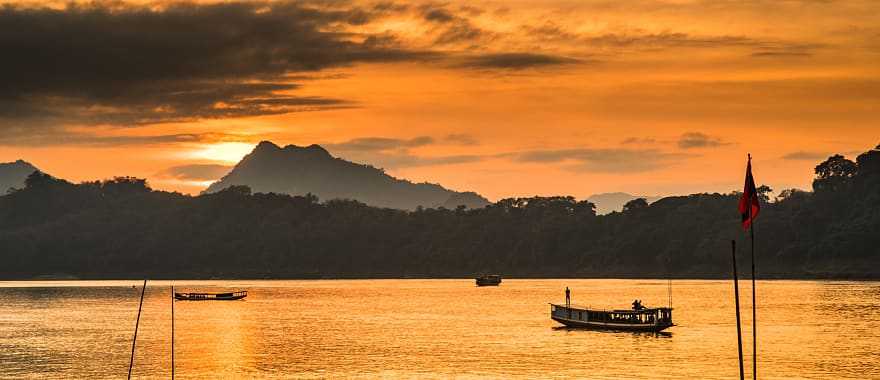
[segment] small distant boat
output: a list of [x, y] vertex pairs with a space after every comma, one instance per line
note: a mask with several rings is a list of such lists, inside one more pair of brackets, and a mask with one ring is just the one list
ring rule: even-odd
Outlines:
[[501, 275], [483, 275], [476, 278], [476, 286], [498, 286], [502, 282]]
[[238, 300], [247, 297], [248, 293], [246, 290], [241, 291], [222, 293], [196, 293], [192, 292], [186, 293], [175, 293], [174, 295], [176, 300], [198, 301], [207, 300]]
[[672, 315], [672, 308], [668, 307], [647, 308], [640, 305], [632, 309], [622, 310], [594, 310], [580, 307], [551, 304], [551, 318], [555, 321], [569, 327], [574, 327], [591, 329], [648, 332], [659, 332], [673, 326]]

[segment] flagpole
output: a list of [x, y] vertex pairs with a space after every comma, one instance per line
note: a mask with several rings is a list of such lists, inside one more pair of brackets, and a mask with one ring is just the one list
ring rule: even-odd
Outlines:
[[740, 199], [738, 210], [742, 217], [742, 225], [744, 229], [748, 229], [750, 234], [751, 252], [751, 269], [752, 291], [752, 318], [753, 352], [753, 379], [757, 380], [757, 333], [756, 310], [756, 286], [755, 255], [754, 222], [760, 210], [760, 201], [755, 184], [754, 178], [752, 174], [751, 159], [751, 154], [747, 154], [748, 158], [745, 183], [743, 193]]
[[736, 260], [736, 241], [731, 239], [732, 247], [733, 279], [734, 283], [735, 299], [736, 315], [737, 331], [738, 345], [739, 363], [740, 379], [744, 380], [744, 370], [743, 353], [741, 329], [740, 305], [739, 300], [738, 280]]
[[[754, 227], [755, 221], [751, 220], [750, 228], [751, 252], [751, 270], [752, 292], [752, 316], [753, 348], [753, 379], [757, 380], [757, 335], [756, 330], [757, 326], [756, 319], [756, 289], [755, 268]], [[751, 214], [751, 207], [749, 207], [750, 211]]]
[[171, 375], [172, 380], [174, 380], [175, 376], [174, 348], [174, 337], [175, 333], [174, 328], [174, 304], [175, 300], [174, 293], [174, 288], [172, 284], [171, 287], [171, 345]]
[[[752, 318], [753, 352], [753, 379], [757, 380], [757, 333], [756, 310], [756, 289], [755, 266], [754, 232], [755, 218], [753, 218], [753, 208], [750, 201], [748, 208], [749, 231], [750, 233], [751, 257], [752, 306]], [[749, 175], [751, 175], [751, 155], [748, 153], [749, 169]], [[754, 186], [754, 180], [752, 177], [752, 186]], [[753, 197], [757, 197], [757, 194], [752, 194]]]

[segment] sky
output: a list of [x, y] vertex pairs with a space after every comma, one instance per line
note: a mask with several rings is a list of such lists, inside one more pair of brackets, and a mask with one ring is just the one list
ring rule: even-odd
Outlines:
[[389, 174], [419, 182], [439, 183], [451, 189], [476, 191], [492, 200], [515, 196], [570, 195], [581, 198], [597, 193], [622, 191], [645, 196], [741, 190], [747, 153], [752, 153], [756, 181], [774, 188], [810, 188], [814, 166], [835, 152], [852, 158], [880, 142], [880, 2], [819, 0], [741, 1], [509, 1], [421, 2], [328, 0], [324, 1], [128, 2], [5, 2], [0, 10], [0, 162], [22, 159], [57, 177], [79, 182], [125, 175], [147, 178], [153, 188], [195, 194], [220, 177], [263, 139], [282, 145], [320, 144], [339, 157], [384, 168]]

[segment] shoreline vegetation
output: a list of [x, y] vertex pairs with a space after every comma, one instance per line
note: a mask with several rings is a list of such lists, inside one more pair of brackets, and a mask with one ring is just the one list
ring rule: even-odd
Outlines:
[[[144, 179], [125, 177], [75, 184], [36, 171], [28, 177], [24, 188], [0, 197], [0, 279], [24, 279], [38, 277], [193, 279], [247, 278], [256, 279], [361, 278], [466, 278], [479, 273], [498, 273], [507, 278], [728, 278], [730, 239], [745, 247], [746, 236], [740, 228], [736, 192], [667, 197], [650, 204], [641, 198], [627, 203], [623, 211], [597, 216], [594, 204], [564, 196], [503, 199], [484, 208], [418, 208], [413, 211], [371, 207], [353, 200], [321, 201], [314, 195], [252, 194], [247, 186], [233, 186], [216, 193], [194, 196], [151, 190]], [[858, 156], [854, 162], [836, 154], [818, 165], [812, 191], [785, 189], [771, 202], [768, 186], [759, 187], [762, 205], [761, 217], [756, 224], [758, 277], [794, 279], [878, 279], [880, 263], [880, 146]]]

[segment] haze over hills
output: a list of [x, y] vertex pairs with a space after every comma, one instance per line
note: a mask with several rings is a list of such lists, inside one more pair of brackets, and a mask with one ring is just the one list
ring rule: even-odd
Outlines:
[[4, 194], [11, 188], [19, 189], [24, 187], [25, 181], [26, 178], [35, 171], [39, 171], [40, 170], [28, 162], [21, 160], [16, 160], [18, 161], [6, 163], [0, 163], [0, 195]]
[[663, 198], [659, 196], [649, 196], [633, 195], [622, 192], [614, 192], [612, 193], [602, 193], [592, 195], [586, 199], [595, 204], [597, 214], [603, 215], [615, 211], [620, 212], [623, 210], [623, 206], [628, 202], [636, 199], [643, 198], [650, 204]]
[[[256, 146], [253, 152], [240, 162], [236, 169], [243, 167], [238, 171], [234, 170], [222, 179], [209, 186], [204, 192], [212, 193], [234, 185], [247, 185], [255, 192], [272, 192], [296, 195], [304, 195], [310, 192], [323, 200], [337, 198], [352, 199], [376, 206], [411, 210], [420, 205], [428, 208], [441, 206], [452, 209], [462, 204], [470, 208], [480, 208], [490, 203], [476, 192], [457, 192], [432, 184], [416, 184], [389, 176], [381, 170], [368, 165], [358, 164], [334, 157], [319, 145], [300, 147], [292, 145], [282, 148], [270, 142], [264, 142]], [[23, 160], [0, 164], [0, 195], [11, 188], [23, 189], [26, 176], [40, 169]], [[623, 205], [634, 199], [644, 198], [651, 204], [662, 197], [640, 196], [622, 192], [593, 194], [587, 200], [595, 204], [597, 213], [603, 215], [615, 211], [622, 212]], [[399, 194], [402, 187], [410, 199], [398, 200], [380, 190], [383, 186], [397, 189], [395, 194]], [[373, 185], [365, 188], [354, 187], [356, 182]], [[261, 156], [244, 162], [256, 152]], [[342, 171], [333, 171], [337, 168], [346, 168]], [[338, 190], [346, 188], [350, 190], [346, 192]], [[294, 169], [289, 166], [299, 167]]]
[[214, 193], [233, 186], [248, 186], [254, 193], [273, 193], [295, 195], [313, 194], [322, 200], [341, 199], [357, 200], [371, 206], [413, 210], [420, 206], [427, 208], [443, 207], [453, 209], [460, 205], [470, 208], [481, 208], [489, 204], [488, 200], [474, 192], [458, 192], [447, 189], [437, 184], [417, 183], [395, 178], [372, 166], [350, 162], [333, 156], [320, 145], [302, 146], [288, 145], [283, 148], [269, 141], [263, 141], [257, 145], [253, 151], [242, 159], [228, 174], [207, 188], [204, 193]]

